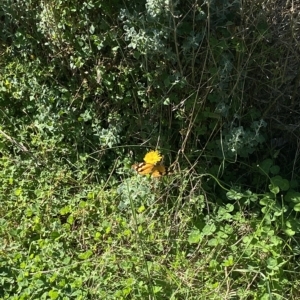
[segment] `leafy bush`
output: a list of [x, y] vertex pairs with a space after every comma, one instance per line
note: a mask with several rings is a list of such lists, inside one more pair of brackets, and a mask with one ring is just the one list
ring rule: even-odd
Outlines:
[[[199, 299], [199, 295], [204, 299], [280, 299], [281, 295], [298, 300], [299, 280], [297, 274], [299, 250], [299, 212], [297, 129], [298, 108], [296, 102], [298, 91], [296, 37], [293, 25], [288, 24], [278, 40], [279, 27], [273, 25], [282, 18], [274, 1], [212, 1], [184, 2], [155, 0], [139, 1], [44, 1], [3, 0], [0, 10], [1, 26], [0, 123], [0, 231], [2, 243], [0, 249], [1, 299]], [[129, 170], [134, 160], [141, 161], [146, 149], [158, 149], [165, 155], [165, 164], [172, 164], [170, 175], [160, 179], [137, 175]]]

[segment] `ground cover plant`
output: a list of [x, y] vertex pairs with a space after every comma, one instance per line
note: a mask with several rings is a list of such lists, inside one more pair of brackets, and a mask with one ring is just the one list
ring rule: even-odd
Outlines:
[[299, 255], [300, 207], [298, 146], [299, 140], [299, 50], [298, 15], [300, 4], [278, 0], [170, 1], [161, 0], [131, 1], [3, 0], [0, 9], [0, 196], [0, 299], [300, 299]]

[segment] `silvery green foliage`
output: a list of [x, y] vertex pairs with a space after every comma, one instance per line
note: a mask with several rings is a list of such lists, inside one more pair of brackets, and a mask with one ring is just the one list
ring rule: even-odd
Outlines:
[[171, 16], [169, 4], [169, 1], [163, 0], [146, 0], [145, 11], [138, 13], [136, 11], [130, 12], [126, 9], [121, 9], [119, 16], [123, 23], [123, 28], [125, 32], [125, 40], [130, 42], [127, 47], [138, 50], [143, 55], [147, 54], [151, 55], [160, 54], [169, 54], [168, 41], [172, 33], [171, 20]]
[[146, 0], [146, 9], [148, 13], [151, 17], [155, 18], [159, 16], [164, 14], [169, 8], [169, 0]]
[[56, 26], [56, 22], [53, 9], [45, 3], [41, 2], [41, 11], [39, 17], [39, 21], [37, 25], [38, 30], [44, 35], [47, 40], [51, 40], [53, 44], [59, 44], [62, 37], [62, 33], [59, 28], [60, 27]]
[[262, 128], [266, 127], [267, 123], [263, 120], [258, 121], [254, 121], [249, 129], [244, 129], [244, 126], [235, 127], [231, 128], [224, 136], [222, 143], [223, 152], [226, 156], [230, 157], [234, 157], [238, 155], [242, 157], [246, 157], [250, 154], [257, 150], [257, 145], [264, 143], [264, 138], [261, 132]]
[[[171, 60], [176, 56], [174, 52], [174, 32], [176, 31], [181, 40], [180, 44], [177, 40], [177, 46], [183, 51], [185, 55], [192, 51], [198, 49], [205, 36], [205, 28], [202, 23], [207, 17], [200, 7], [196, 8], [192, 7], [179, 7], [184, 9], [184, 13], [179, 10], [178, 1], [158, 0], [146, 0], [145, 11], [138, 13], [135, 11], [131, 12], [125, 8], [120, 11], [119, 18], [123, 23], [123, 28], [125, 32], [125, 40], [130, 42], [128, 47], [138, 50], [141, 54], [156, 55], [165, 55], [167, 60]], [[197, 26], [194, 28], [190, 25], [197, 20]], [[190, 58], [188, 55], [186, 59]]]
[[107, 120], [108, 125], [106, 129], [101, 126], [101, 121], [98, 121], [96, 118], [92, 124], [94, 135], [99, 138], [99, 144], [103, 147], [108, 147], [110, 148], [119, 144], [121, 140], [121, 136], [120, 135], [122, 131], [123, 127], [123, 121], [120, 115], [115, 113], [110, 113]]
[[131, 211], [131, 202], [133, 203], [134, 207], [136, 207], [147, 204], [148, 205], [152, 205], [156, 200], [156, 196], [151, 190], [152, 188], [147, 177], [140, 178], [136, 178], [132, 177], [133, 178], [128, 178], [123, 181], [118, 187], [117, 192], [120, 197], [120, 201], [118, 207], [122, 211]]

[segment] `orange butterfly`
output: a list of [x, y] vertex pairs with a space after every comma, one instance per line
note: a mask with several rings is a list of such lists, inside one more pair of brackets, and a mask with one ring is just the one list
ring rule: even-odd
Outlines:
[[132, 165], [132, 168], [140, 174], [142, 175], [151, 174], [151, 177], [160, 177], [164, 175], [167, 175], [168, 173], [167, 167], [166, 167], [162, 164], [155, 165], [150, 163], [143, 162], [141, 163], [140, 163]]

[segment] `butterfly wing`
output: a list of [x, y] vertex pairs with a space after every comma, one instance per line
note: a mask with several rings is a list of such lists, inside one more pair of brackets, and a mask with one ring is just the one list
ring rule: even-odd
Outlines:
[[154, 167], [151, 174], [152, 177], [159, 177], [163, 176], [167, 174], [167, 168], [163, 165], [162, 164], [158, 165], [154, 166]]
[[151, 175], [151, 177], [157, 178], [168, 174], [168, 169], [162, 164], [156, 165], [148, 163], [142, 162], [143, 163], [139, 163], [132, 165], [132, 168], [137, 172], [142, 175], [152, 174]]
[[142, 162], [142, 163], [135, 164], [131, 167], [135, 170], [139, 173], [139, 174], [144, 175], [152, 173], [153, 170], [155, 166], [153, 164], [147, 163]]

